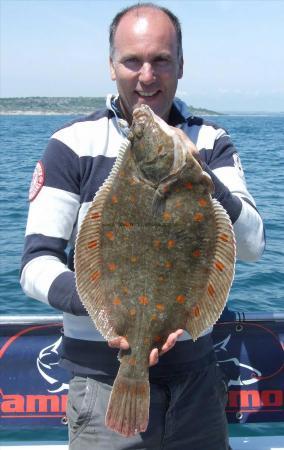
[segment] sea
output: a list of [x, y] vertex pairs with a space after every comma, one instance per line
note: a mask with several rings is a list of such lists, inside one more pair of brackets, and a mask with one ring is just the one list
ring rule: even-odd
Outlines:
[[[225, 128], [229, 132], [241, 158], [248, 188], [254, 199], [265, 224], [266, 236], [266, 248], [261, 260], [252, 263], [237, 262], [235, 278], [228, 301], [229, 309], [241, 312], [284, 312], [284, 142], [284, 115], [221, 115], [206, 118]], [[50, 136], [54, 131], [77, 117], [68, 115], [2, 115], [0, 119], [1, 136], [0, 143], [1, 158], [0, 163], [0, 199], [1, 211], [0, 222], [1, 252], [0, 263], [1, 267], [0, 290], [0, 315], [29, 314], [53, 314], [58, 311], [35, 300], [26, 297], [19, 286], [19, 276], [28, 208], [28, 191], [35, 164], [41, 157]]]
[[[228, 114], [206, 117], [203, 117], [223, 127], [228, 131], [239, 153], [245, 173], [248, 188], [255, 200], [258, 209], [264, 221], [266, 233], [266, 248], [262, 257], [258, 262], [248, 263], [237, 261], [235, 278], [227, 304], [230, 310], [242, 312], [284, 313], [284, 157], [284, 115], [279, 114], [247, 115]], [[0, 224], [0, 235], [1, 239], [0, 252], [0, 315], [57, 314], [56, 310], [26, 296], [21, 290], [19, 283], [19, 276], [28, 208], [28, 192], [35, 164], [41, 157], [51, 134], [60, 127], [78, 117], [69, 115], [4, 115], [0, 116], [0, 130], [1, 134], [0, 145], [0, 203], [1, 207]]]

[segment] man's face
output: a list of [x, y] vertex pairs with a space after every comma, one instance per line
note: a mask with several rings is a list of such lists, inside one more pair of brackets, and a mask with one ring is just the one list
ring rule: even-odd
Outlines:
[[122, 111], [130, 124], [133, 110], [142, 104], [147, 104], [159, 116], [167, 120], [178, 83], [178, 79], [182, 77], [183, 67], [182, 57], [178, 57], [177, 39], [175, 28], [166, 14], [154, 9], [147, 8], [132, 11], [126, 14], [120, 21], [114, 39], [114, 54], [110, 60], [111, 78], [116, 81]]

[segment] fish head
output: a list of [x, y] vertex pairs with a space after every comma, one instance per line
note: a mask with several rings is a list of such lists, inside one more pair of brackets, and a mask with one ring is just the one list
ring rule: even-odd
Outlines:
[[142, 105], [133, 111], [133, 118], [128, 137], [132, 144], [132, 149], [133, 157], [141, 175], [155, 186], [159, 184], [170, 172], [174, 162], [174, 133], [171, 127], [159, 117], [146, 105]]

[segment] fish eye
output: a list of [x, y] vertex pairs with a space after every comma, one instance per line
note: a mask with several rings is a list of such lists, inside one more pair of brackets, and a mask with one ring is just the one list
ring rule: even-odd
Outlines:
[[136, 137], [141, 138], [143, 135], [144, 128], [144, 124], [140, 123], [136, 123], [134, 127], [134, 135], [135, 133]]

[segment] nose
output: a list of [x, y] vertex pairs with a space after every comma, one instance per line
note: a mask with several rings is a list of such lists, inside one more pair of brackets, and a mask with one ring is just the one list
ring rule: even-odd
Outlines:
[[146, 62], [141, 66], [139, 77], [139, 81], [147, 85], [147, 84], [151, 84], [156, 80], [156, 76], [152, 65], [150, 63]]

